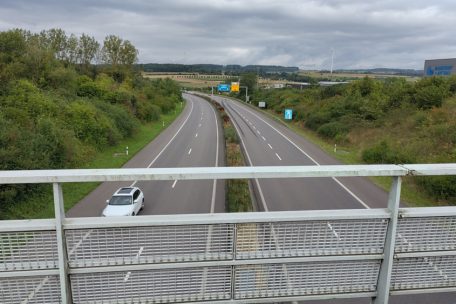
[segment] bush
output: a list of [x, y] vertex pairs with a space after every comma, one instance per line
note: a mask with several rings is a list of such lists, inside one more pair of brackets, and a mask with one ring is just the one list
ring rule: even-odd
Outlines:
[[366, 163], [371, 164], [394, 164], [413, 163], [414, 160], [397, 151], [393, 150], [386, 141], [382, 141], [370, 148], [366, 149], [362, 152], [362, 158]]
[[456, 203], [456, 176], [428, 176], [424, 177], [415, 177], [417, 183], [423, 187], [427, 193], [433, 196], [438, 199], [446, 200], [451, 201], [454, 206]]
[[418, 88], [414, 96], [414, 100], [417, 106], [422, 109], [429, 109], [433, 107], [440, 107], [442, 104], [445, 96], [443, 91], [439, 87], [433, 86], [428, 86], [426, 87]]
[[317, 129], [318, 134], [328, 138], [333, 139], [338, 136], [342, 136], [348, 133], [348, 129], [346, 125], [345, 125], [340, 122], [332, 122], [324, 124]]
[[161, 110], [159, 106], [153, 104], [147, 101], [139, 100], [136, 105], [136, 114], [137, 116], [140, 120], [149, 122], [151, 121], [155, 121], [159, 120], [161, 114]]

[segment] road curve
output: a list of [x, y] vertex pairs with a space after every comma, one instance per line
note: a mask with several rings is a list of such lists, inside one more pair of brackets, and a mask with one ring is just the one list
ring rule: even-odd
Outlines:
[[[223, 135], [220, 122], [214, 108], [206, 101], [196, 96], [185, 94], [183, 96], [187, 102], [182, 114], [163, 132], [122, 167], [127, 168], [166, 167], [199, 167], [224, 166], [224, 156]], [[145, 195], [145, 206], [140, 215], [161, 214], [198, 213], [225, 212], [225, 196], [224, 181], [169, 181], [119, 182], [107, 182], [103, 183], [66, 213], [68, 217], [81, 217], [100, 216], [106, 201], [120, 187], [134, 185], [140, 187]]]

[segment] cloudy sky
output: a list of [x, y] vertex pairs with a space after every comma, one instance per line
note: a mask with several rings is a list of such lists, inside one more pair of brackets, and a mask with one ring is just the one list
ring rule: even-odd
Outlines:
[[357, 68], [390, 67], [423, 69], [424, 59], [456, 57], [456, 0], [321, 0], [315, 1], [295, 0], [108, 0], [0, 0], [0, 30], [20, 28], [36, 31], [57, 27], [78, 35], [86, 32], [101, 41], [107, 34], [115, 34], [131, 41], [139, 50], [139, 62], [177, 63], [252, 64], [268, 64], [292, 66], [308, 69], [329, 69], [332, 50], [334, 50], [334, 68]]

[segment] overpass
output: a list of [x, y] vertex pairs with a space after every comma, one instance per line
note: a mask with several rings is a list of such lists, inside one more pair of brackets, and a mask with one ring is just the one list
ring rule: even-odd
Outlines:
[[[53, 184], [55, 219], [0, 221], [0, 303], [264, 303], [329, 299], [371, 298], [375, 304], [388, 303], [390, 295], [456, 292], [456, 207], [400, 208], [401, 177], [413, 175], [456, 175], [456, 164], [429, 164], [425, 165], [389, 165], [179, 168], [70, 170], [0, 171], [0, 184], [43, 183]], [[350, 177], [354, 176], [391, 176], [392, 183], [386, 208], [345, 210], [326, 210], [223, 214], [165, 215], [112, 218], [64, 218], [62, 184], [70, 182], [170, 180], [190, 180], [334, 177]]]

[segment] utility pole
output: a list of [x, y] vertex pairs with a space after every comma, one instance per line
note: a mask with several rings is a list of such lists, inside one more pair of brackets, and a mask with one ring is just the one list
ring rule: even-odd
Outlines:
[[335, 51], [334, 48], [331, 48], [332, 51], [331, 62], [330, 75], [332, 80], [333, 69], [334, 55]]

